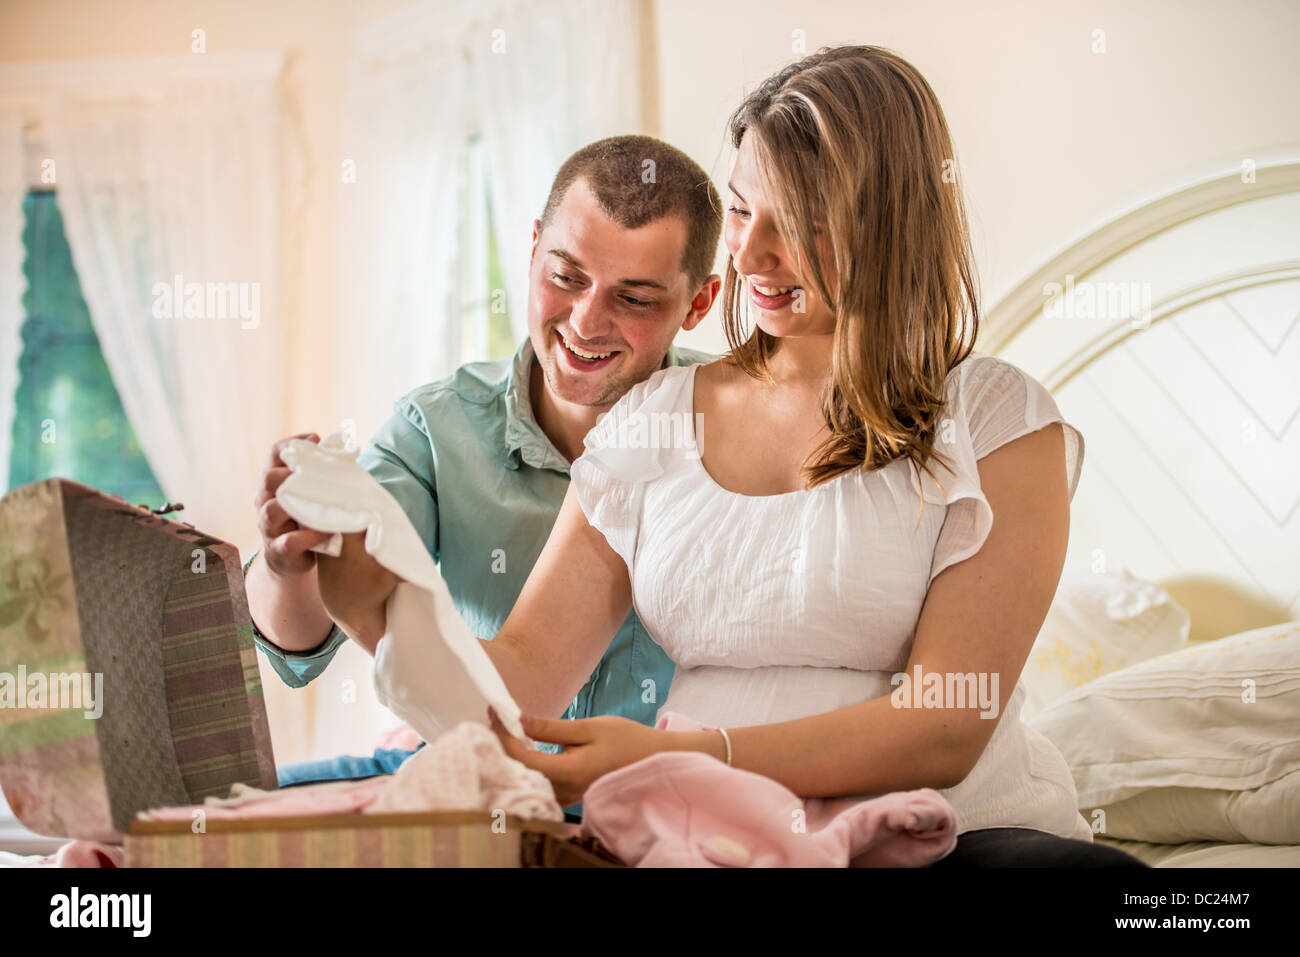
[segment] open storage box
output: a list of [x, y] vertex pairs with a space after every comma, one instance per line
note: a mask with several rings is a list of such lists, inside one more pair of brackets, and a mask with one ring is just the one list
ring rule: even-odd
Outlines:
[[486, 811], [211, 820], [197, 834], [194, 822], [137, 820], [137, 814], [153, 808], [201, 804], [209, 796], [225, 798], [236, 783], [271, 791], [278, 786], [239, 554], [235, 546], [84, 485], [57, 477], [11, 490], [0, 501], [0, 790], [22, 826], [39, 834], [124, 845], [127, 866], [430, 866], [435, 867], [622, 866], [592, 840], [579, 837], [573, 825], [505, 818], [504, 827]]
[[575, 825], [494, 817], [487, 812], [468, 811], [400, 814], [359, 814], [206, 821], [205, 832], [195, 834], [191, 821], [135, 821], [125, 844], [127, 867], [616, 867], [625, 866], [593, 839], [577, 837]]

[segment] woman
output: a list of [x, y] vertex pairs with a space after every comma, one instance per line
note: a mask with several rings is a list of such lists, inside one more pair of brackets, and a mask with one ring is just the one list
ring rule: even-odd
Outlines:
[[[777, 780], [800, 796], [867, 796], [931, 786], [958, 810], [961, 838], [944, 863], [1137, 864], [1129, 856], [1091, 844], [1066, 763], [1046, 740], [1020, 723], [1018, 678], [1060, 579], [1083, 444], [1040, 384], [1004, 361], [971, 354], [978, 314], [972, 257], [945, 119], [930, 86], [907, 62], [878, 47], [845, 47], [810, 56], [770, 78], [742, 103], [729, 124], [736, 157], [724, 233], [730, 259], [723, 303], [730, 355], [710, 365], [664, 369], [631, 390], [589, 435], [555, 528], [508, 621], [487, 649], [525, 713], [561, 715], [632, 606], [678, 669], [660, 712], [672, 711], [725, 731], [669, 732], [613, 716], [579, 721], [531, 720], [529, 736], [565, 746], [562, 754], [541, 754], [502, 733], [509, 754], [551, 778], [561, 805], [575, 802], [597, 777], [662, 750], [697, 749]], [[953, 690], [952, 677], [970, 675], [992, 696], [978, 706], [908, 688], [932, 675]], [[699, 444], [645, 442], [646, 428], [671, 420], [703, 423]]]

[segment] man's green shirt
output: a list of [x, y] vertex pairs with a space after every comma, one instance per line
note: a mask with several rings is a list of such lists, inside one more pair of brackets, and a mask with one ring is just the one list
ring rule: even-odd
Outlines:
[[[464, 365], [445, 379], [415, 389], [394, 404], [394, 413], [363, 448], [358, 461], [398, 500], [440, 568], [458, 610], [475, 636], [493, 638], [506, 620], [549, 535], [569, 485], [569, 464], [538, 426], [531, 405], [529, 384], [532, 373], [539, 370], [530, 340], [525, 340], [512, 358]], [[618, 714], [651, 726], [668, 689], [674, 667], [632, 611], [563, 717], [575, 719]], [[319, 648], [301, 652], [284, 651], [256, 632], [255, 639], [280, 677], [292, 687], [303, 687], [322, 672], [347, 636], [336, 626]], [[664, 363], [683, 366], [713, 360], [714, 356], [673, 346]]]

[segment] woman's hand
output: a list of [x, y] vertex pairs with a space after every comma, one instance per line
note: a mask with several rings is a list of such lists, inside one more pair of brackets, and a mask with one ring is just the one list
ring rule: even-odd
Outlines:
[[579, 802], [587, 788], [599, 777], [670, 747], [671, 733], [647, 727], [635, 721], [617, 716], [604, 716], [575, 720], [522, 717], [524, 732], [532, 739], [564, 745], [564, 752], [554, 754], [538, 751], [520, 741], [508, 732], [493, 709], [489, 708], [491, 726], [501, 740], [506, 754], [530, 768], [541, 772], [551, 781], [559, 804], [563, 807]]
[[397, 575], [378, 563], [366, 550], [364, 544], [365, 532], [343, 534], [341, 554], [337, 557], [319, 555], [316, 560], [320, 596], [326, 611], [345, 633], [360, 644], [373, 656], [379, 641], [386, 632], [386, 602], [400, 580]]

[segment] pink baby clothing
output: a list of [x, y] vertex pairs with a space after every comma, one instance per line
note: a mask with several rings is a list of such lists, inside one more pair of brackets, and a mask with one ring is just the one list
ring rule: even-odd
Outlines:
[[471, 809], [503, 812], [523, 819], [564, 820], [563, 810], [556, 801], [553, 787], [545, 775], [508, 756], [495, 732], [476, 722], [464, 722], [406, 760], [390, 778], [391, 784], [382, 790], [367, 809], [367, 813], [392, 813], [409, 811]]
[[410, 751], [416, 751], [422, 739], [417, 732], [408, 725], [403, 724], [381, 733], [374, 744], [374, 749], [398, 749]]
[[[957, 840], [957, 815], [951, 805], [932, 788], [892, 793], [870, 799], [801, 799], [774, 779], [729, 766], [706, 753], [661, 752], [598, 778], [585, 792], [582, 834], [596, 837], [628, 865], [644, 867], [916, 867], [928, 865], [950, 853]], [[671, 712], [661, 712], [656, 727], [665, 730], [701, 730], [706, 726]]]
[[7, 867], [107, 868], [119, 868], [125, 866], [125, 853], [122, 846], [89, 840], [80, 839], [64, 843], [54, 854], [21, 856], [0, 852], [0, 866]]
[[197, 812], [202, 812], [203, 817], [215, 820], [235, 820], [261, 818], [345, 814], [363, 811], [372, 804], [385, 782], [380, 777], [362, 782], [332, 782], [294, 787], [276, 791], [265, 791], [239, 784], [233, 786], [229, 797], [222, 799], [210, 798], [202, 805], [164, 807], [149, 810], [140, 816], [145, 820], [179, 821], [195, 821]]
[[547, 777], [506, 755], [496, 734], [481, 724], [465, 721], [407, 759], [393, 775], [383, 775], [357, 782], [327, 782], [266, 792], [237, 783], [226, 799], [209, 798], [206, 804], [153, 809], [143, 816], [151, 820], [193, 820], [195, 810], [212, 819], [235, 819], [357, 813], [373, 814], [457, 810], [501, 811], [516, 818], [563, 821], [563, 814]]

